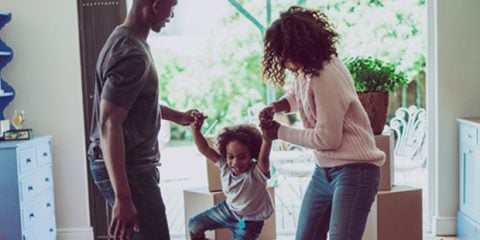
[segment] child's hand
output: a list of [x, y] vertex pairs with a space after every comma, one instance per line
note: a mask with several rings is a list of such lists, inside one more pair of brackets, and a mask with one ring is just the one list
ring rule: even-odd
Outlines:
[[176, 123], [182, 126], [187, 126], [191, 124], [194, 120], [192, 116], [193, 112], [198, 112], [198, 110], [196, 109], [190, 109], [182, 114], [182, 115], [179, 119], [175, 121]]
[[190, 123], [192, 130], [196, 131], [200, 131], [205, 119], [208, 117], [202, 114], [204, 113], [202, 113], [196, 110], [191, 112], [191, 117], [193, 118], [193, 122]]

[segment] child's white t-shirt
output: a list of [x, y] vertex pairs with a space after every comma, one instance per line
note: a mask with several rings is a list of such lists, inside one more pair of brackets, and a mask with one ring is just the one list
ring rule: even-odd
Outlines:
[[240, 219], [250, 221], [262, 221], [268, 219], [274, 210], [272, 199], [266, 188], [268, 177], [259, 168], [256, 162], [252, 162], [248, 170], [238, 176], [234, 176], [225, 159], [219, 159], [215, 164], [220, 168], [221, 174], [222, 191], [226, 197], [226, 202], [230, 209], [237, 214]]

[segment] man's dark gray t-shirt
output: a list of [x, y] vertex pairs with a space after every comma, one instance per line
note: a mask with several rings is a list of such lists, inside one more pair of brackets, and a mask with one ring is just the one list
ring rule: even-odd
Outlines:
[[100, 133], [99, 118], [100, 100], [104, 99], [129, 110], [126, 120], [123, 126], [127, 168], [132, 168], [157, 164], [160, 157], [157, 138], [160, 127], [161, 114], [158, 102], [158, 78], [148, 44], [136, 33], [125, 27], [117, 27], [111, 34], [99, 55], [96, 67], [96, 77], [92, 121], [88, 154], [90, 159], [103, 159], [100, 147]]

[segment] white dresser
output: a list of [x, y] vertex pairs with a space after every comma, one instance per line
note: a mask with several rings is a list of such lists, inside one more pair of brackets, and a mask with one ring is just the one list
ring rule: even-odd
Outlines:
[[56, 236], [56, 229], [54, 204], [53, 177], [51, 146], [52, 140], [51, 136], [43, 136], [24, 141], [0, 141], [0, 240], [54, 240]]
[[480, 118], [465, 118], [458, 120], [459, 124], [459, 144], [460, 176], [460, 190], [459, 203], [460, 207], [457, 218], [457, 234], [460, 239], [480, 239], [480, 135]]

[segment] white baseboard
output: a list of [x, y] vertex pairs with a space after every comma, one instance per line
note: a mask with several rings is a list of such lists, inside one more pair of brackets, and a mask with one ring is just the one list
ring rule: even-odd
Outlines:
[[456, 235], [457, 231], [457, 218], [455, 217], [450, 217], [434, 216], [432, 233], [436, 236], [441, 236]]
[[93, 228], [89, 227], [91, 228], [69, 228], [57, 229], [57, 240], [94, 240]]

